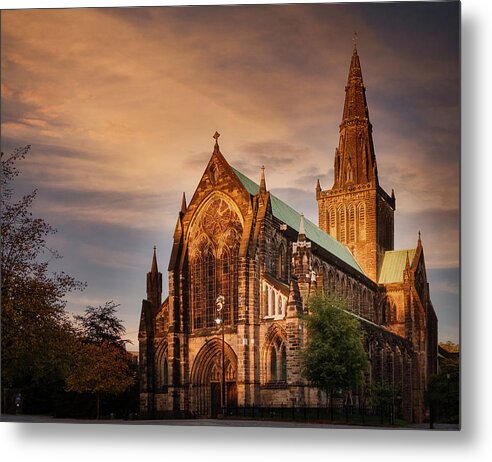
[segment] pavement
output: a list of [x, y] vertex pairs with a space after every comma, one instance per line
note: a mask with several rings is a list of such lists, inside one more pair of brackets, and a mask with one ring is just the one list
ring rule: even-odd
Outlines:
[[[201, 426], [254, 427], [285, 428], [320, 428], [343, 429], [411, 430], [429, 430], [429, 424], [413, 424], [406, 427], [374, 426], [348, 425], [317, 423], [291, 422], [260, 420], [224, 419], [193, 419], [139, 420], [103, 419], [96, 420], [92, 419], [77, 419], [55, 418], [51, 416], [17, 415], [10, 415], [2, 414], [0, 417], [0, 422], [27, 423], [81, 424], [144, 425], [179, 426]], [[460, 429], [458, 424], [436, 424], [434, 426], [434, 431], [456, 431]]]

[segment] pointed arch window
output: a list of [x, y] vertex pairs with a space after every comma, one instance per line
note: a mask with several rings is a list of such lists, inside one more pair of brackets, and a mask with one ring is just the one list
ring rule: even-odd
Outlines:
[[287, 380], [287, 358], [286, 347], [284, 342], [281, 338], [277, 337], [272, 343], [270, 348], [268, 361], [268, 381], [271, 383], [277, 383], [281, 382], [285, 383]]
[[287, 260], [286, 249], [282, 242], [278, 249], [277, 262], [276, 275], [279, 280], [285, 280], [287, 277], [287, 271], [286, 262]]
[[221, 197], [210, 200], [190, 230], [189, 289], [189, 299], [191, 307], [193, 329], [210, 328], [215, 327], [216, 307], [216, 299], [219, 294], [223, 295], [226, 300], [224, 308], [224, 324], [231, 325], [237, 321], [238, 299], [238, 256], [242, 230], [242, 224], [240, 218], [231, 205]]
[[169, 376], [168, 363], [166, 358], [165, 357], [163, 364], [162, 375], [163, 373], [162, 387], [163, 391], [167, 393], [168, 389], [169, 380]]
[[216, 264], [215, 257], [210, 249], [204, 258], [205, 264], [205, 276], [206, 298], [206, 304], [204, 308], [205, 314], [205, 327], [213, 327], [215, 322], [215, 301], [217, 297], [216, 288]]
[[282, 345], [281, 352], [281, 368], [280, 366], [281, 372], [281, 376], [280, 378], [282, 382], [286, 382], [287, 378], [287, 362], [286, 349], [285, 345]]
[[349, 242], [354, 242], [356, 239], [356, 219], [355, 210], [353, 205], [349, 205]]
[[204, 292], [201, 288], [204, 281], [204, 264], [200, 254], [196, 254], [192, 260], [190, 267], [191, 285], [191, 303], [193, 311], [193, 326], [195, 330], [203, 327], [204, 311]]
[[341, 206], [338, 210], [339, 219], [338, 220], [339, 225], [338, 234], [338, 239], [342, 242], [346, 242], [346, 212], [345, 207]]
[[329, 211], [329, 228], [330, 230], [329, 234], [333, 236], [336, 236], [336, 214], [333, 208], [330, 208]]
[[277, 380], [277, 351], [275, 347], [271, 349], [270, 358], [270, 381], [272, 382], [276, 382]]
[[361, 241], [365, 241], [366, 239], [366, 213], [365, 204], [361, 202], [358, 206], [358, 240]]

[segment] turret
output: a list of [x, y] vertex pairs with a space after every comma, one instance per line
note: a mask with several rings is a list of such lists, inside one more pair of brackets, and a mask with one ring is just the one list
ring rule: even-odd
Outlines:
[[152, 304], [152, 308], [154, 312], [160, 308], [162, 301], [162, 274], [158, 270], [157, 260], [156, 255], [156, 248], [154, 245], [153, 258], [152, 257], [151, 271], [147, 275], [147, 300]]

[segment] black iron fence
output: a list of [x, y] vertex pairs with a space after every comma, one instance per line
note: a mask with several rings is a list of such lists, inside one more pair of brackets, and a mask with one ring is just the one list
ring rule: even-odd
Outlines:
[[337, 423], [371, 425], [397, 425], [404, 422], [402, 418], [395, 406], [391, 404], [371, 405], [360, 405], [360, 406], [340, 404], [333, 404], [333, 406], [323, 407], [310, 407], [304, 406], [292, 407], [282, 406], [278, 407], [252, 406], [240, 406], [227, 408], [224, 417], [245, 419], [287, 421], [322, 423]]

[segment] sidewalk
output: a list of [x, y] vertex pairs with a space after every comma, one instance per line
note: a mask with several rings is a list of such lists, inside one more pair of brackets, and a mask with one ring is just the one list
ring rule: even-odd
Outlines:
[[[415, 424], [404, 427], [366, 426], [358, 425], [326, 424], [280, 421], [256, 420], [239, 419], [235, 420], [231, 419], [190, 419], [142, 420], [102, 419], [98, 420], [88, 419], [79, 419], [55, 418], [51, 416], [13, 415], [4, 415], [0, 416], [0, 422], [25, 423], [79, 424], [132, 425], [150, 425], [173, 426], [208, 426], [247, 427], [288, 428], [320, 428], [347, 429], [396, 430], [429, 430], [429, 424]], [[434, 424], [434, 431], [454, 431], [459, 430], [459, 425], [455, 424]]]

